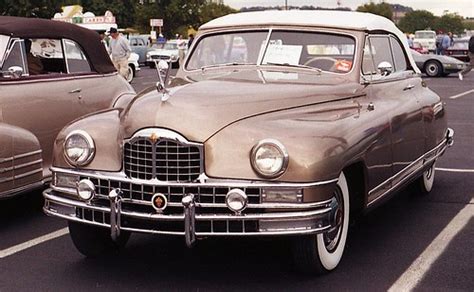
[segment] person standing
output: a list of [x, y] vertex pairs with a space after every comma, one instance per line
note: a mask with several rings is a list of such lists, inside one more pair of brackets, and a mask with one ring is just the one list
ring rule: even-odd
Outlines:
[[441, 53], [442, 55], [446, 55], [446, 50], [452, 45], [451, 32], [448, 32], [450, 33], [444, 35], [441, 41]]
[[188, 51], [191, 46], [194, 40], [194, 34], [189, 34], [188, 45], [187, 43]]
[[112, 61], [119, 74], [127, 80], [128, 74], [129, 74], [128, 67], [128, 58], [130, 57], [131, 51], [129, 43], [127, 39], [119, 34], [116, 28], [111, 27], [110, 30], [110, 34], [112, 38], [110, 42], [109, 50], [112, 57]]
[[469, 40], [468, 44], [468, 48], [469, 58], [470, 58], [469, 63], [466, 67], [465, 69], [460, 72], [459, 73], [459, 79], [462, 80], [463, 80], [464, 76], [468, 74], [474, 67], [474, 35], [472, 35]]
[[184, 61], [185, 56], [185, 52], [187, 47], [186, 41], [182, 38], [182, 35], [179, 35], [177, 40], [177, 44], [179, 57], [179, 66], [181, 67]]

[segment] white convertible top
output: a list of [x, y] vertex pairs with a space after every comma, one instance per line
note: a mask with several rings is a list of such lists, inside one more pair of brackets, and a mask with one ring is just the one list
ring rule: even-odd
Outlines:
[[364, 31], [387, 31], [397, 36], [404, 45], [407, 55], [412, 66], [417, 73], [421, 73], [413, 60], [405, 35], [396, 27], [394, 23], [387, 18], [369, 13], [347, 11], [297, 10], [281, 11], [275, 10], [267, 11], [249, 12], [230, 14], [213, 20], [201, 26], [199, 30], [204, 30], [229, 27], [238, 26], [308, 26], [346, 29]]
[[221, 27], [247, 25], [289, 25], [327, 27], [360, 30], [384, 30], [391, 31], [398, 30], [391, 20], [374, 14], [348, 11], [299, 10], [294, 10], [284, 11], [274, 10], [268, 11], [248, 12], [230, 14], [213, 20], [201, 26], [202, 30]]

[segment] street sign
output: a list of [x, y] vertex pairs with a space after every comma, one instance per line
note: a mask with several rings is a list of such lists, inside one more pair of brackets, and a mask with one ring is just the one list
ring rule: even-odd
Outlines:
[[150, 26], [153, 27], [162, 27], [163, 25], [163, 19], [150, 19]]

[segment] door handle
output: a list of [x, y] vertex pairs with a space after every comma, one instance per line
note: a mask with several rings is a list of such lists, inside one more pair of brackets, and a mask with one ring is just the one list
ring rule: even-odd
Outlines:
[[73, 93], [79, 93], [83, 90], [80, 88], [76, 88], [78, 89], [74, 89], [68, 92], [72, 94]]
[[416, 85], [411, 84], [407, 85], [404, 89], [404, 91], [413, 89], [415, 86]]

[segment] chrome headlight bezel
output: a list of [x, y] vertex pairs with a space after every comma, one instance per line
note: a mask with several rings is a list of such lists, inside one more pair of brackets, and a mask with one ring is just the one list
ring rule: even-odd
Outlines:
[[[285, 147], [282, 143], [275, 139], [265, 139], [260, 141], [252, 148], [250, 158], [251, 163], [252, 167], [257, 174], [262, 177], [267, 178], [275, 178], [281, 176], [286, 170], [288, 166], [289, 159], [289, 155]], [[259, 167], [259, 163], [257, 161], [257, 152], [264, 147], [272, 147], [277, 150], [282, 160], [281, 166], [273, 171], [267, 172], [263, 170]]]
[[[90, 163], [94, 157], [96, 152], [94, 140], [92, 138], [88, 133], [82, 130], [75, 130], [68, 134], [65, 140], [63, 146], [63, 154], [66, 160], [70, 165], [75, 167], [80, 166], [84, 166]], [[84, 140], [87, 146], [87, 152], [84, 156], [86, 157], [80, 160], [76, 159], [69, 156], [67, 151], [68, 147], [68, 141], [76, 136]]]

